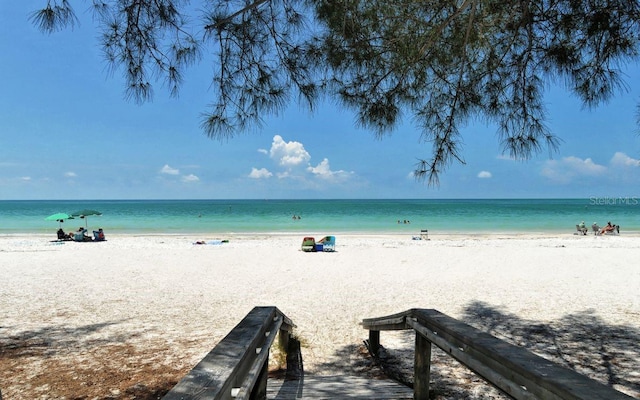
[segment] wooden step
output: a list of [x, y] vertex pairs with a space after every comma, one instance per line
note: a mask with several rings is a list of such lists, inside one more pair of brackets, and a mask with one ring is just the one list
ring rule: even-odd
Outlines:
[[300, 399], [355, 399], [370, 400], [413, 399], [413, 389], [391, 380], [373, 379], [368, 379], [361, 377], [340, 375], [336, 376], [320, 376], [306, 375], [297, 380], [285, 380], [269, 378], [267, 384], [267, 399], [279, 400]]

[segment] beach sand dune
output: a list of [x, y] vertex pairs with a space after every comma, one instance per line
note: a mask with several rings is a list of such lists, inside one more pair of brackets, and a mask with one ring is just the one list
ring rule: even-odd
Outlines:
[[[342, 372], [374, 373], [361, 345], [368, 333], [359, 325], [362, 319], [396, 313], [411, 308], [433, 308], [477, 327], [640, 398], [640, 267], [640, 238], [626, 236], [602, 237], [527, 235], [435, 235], [429, 241], [398, 235], [338, 235], [335, 253], [306, 253], [299, 250], [302, 236], [282, 235], [232, 235], [224, 237], [110, 235], [103, 243], [50, 243], [48, 236], [0, 236], [0, 388], [4, 399], [96, 398], [101, 399], [154, 398], [168, 390], [255, 306], [275, 305], [296, 324], [295, 335], [301, 340], [305, 372], [330, 375]], [[498, 395], [443, 356], [437, 355], [433, 373], [441, 398], [493, 398]], [[401, 374], [410, 372], [413, 342], [410, 332], [382, 333], [381, 341]], [[193, 245], [197, 240], [230, 239], [221, 245]]]

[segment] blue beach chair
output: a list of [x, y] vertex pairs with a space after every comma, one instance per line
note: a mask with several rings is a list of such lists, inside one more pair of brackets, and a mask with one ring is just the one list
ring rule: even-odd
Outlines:
[[326, 236], [318, 242], [322, 243], [323, 246], [322, 251], [327, 252], [331, 252], [335, 251], [336, 241], [336, 240], [335, 236]]

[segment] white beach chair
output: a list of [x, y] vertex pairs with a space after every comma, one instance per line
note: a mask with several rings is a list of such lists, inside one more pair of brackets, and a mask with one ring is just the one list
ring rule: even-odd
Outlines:
[[588, 231], [588, 229], [586, 227], [582, 228], [577, 224], [576, 223], [576, 227], [577, 233], [575, 234], [587, 235]]

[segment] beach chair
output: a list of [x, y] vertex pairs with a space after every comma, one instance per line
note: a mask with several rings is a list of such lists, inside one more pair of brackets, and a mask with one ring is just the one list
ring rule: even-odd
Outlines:
[[583, 235], [587, 235], [588, 229], [585, 227], [581, 228], [577, 223], [576, 225], [576, 229], [579, 234]]
[[315, 239], [312, 237], [304, 237], [302, 243], [301, 250], [307, 252], [312, 252], [316, 251], [316, 246]]
[[428, 230], [426, 229], [422, 229], [420, 233], [420, 239], [423, 240], [429, 240], [428, 235]]
[[57, 235], [58, 241], [65, 241], [74, 240], [60, 228], [57, 232]]
[[335, 249], [336, 241], [335, 236], [326, 236], [319, 242], [321, 242], [323, 246], [322, 251], [325, 252], [331, 252], [335, 251]]
[[606, 235], [619, 235], [620, 229], [619, 225], [613, 225], [614, 230], [606, 231], [603, 233]]
[[601, 228], [599, 227], [597, 223], [594, 222], [593, 226], [592, 224], [592, 229], [594, 233], [594, 235], [599, 235], [600, 233]]

